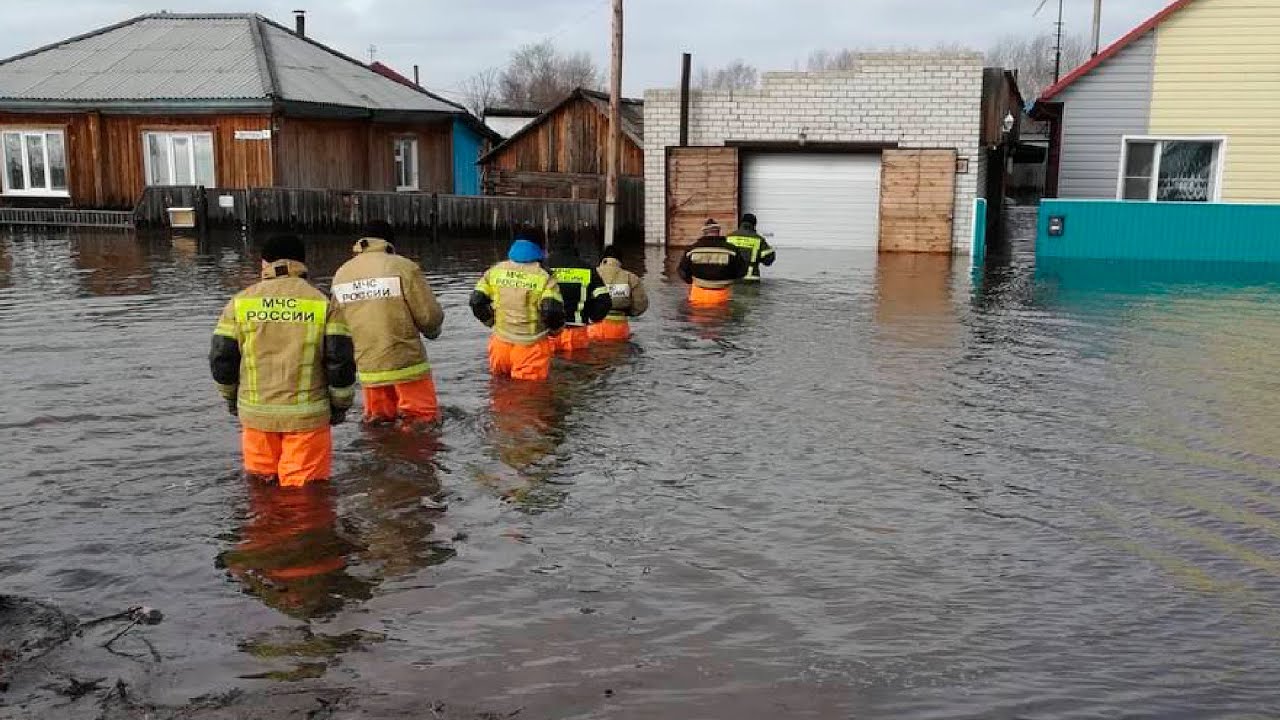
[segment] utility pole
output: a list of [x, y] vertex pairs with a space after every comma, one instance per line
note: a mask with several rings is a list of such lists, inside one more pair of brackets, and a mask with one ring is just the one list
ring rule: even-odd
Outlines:
[[1055, 84], [1061, 79], [1062, 42], [1064, 25], [1063, 18], [1063, 0], [1058, 0], [1058, 13], [1056, 25], [1055, 64], [1054, 77]]
[[621, 145], [621, 105], [623, 57], [623, 0], [613, 0], [613, 22], [609, 133], [607, 147], [604, 230], [604, 244], [613, 243], [616, 226], [616, 210], [618, 189], [619, 160]]
[[1096, 56], [1100, 51], [1101, 30], [1102, 0], [1094, 0], [1094, 8], [1092, 34], [1092, 56]]

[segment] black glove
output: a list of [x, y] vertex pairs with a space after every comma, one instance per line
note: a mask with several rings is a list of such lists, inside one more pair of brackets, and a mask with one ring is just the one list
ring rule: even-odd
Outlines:
[[229, 414], [234, 417], [238, 417], [238, 402], [236, 397], [226, 398], [226, 404]]
[[348, 408], [338, 408], [331, 405], [330, 416], [330, 425], [333, 426], [339, 425], [345, 422]]

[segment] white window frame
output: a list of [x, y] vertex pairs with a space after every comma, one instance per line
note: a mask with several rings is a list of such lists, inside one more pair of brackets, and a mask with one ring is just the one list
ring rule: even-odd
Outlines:
[[1129, 147], [1134, 142], [1157, 143], [1154, 159], [1152, 180], [1147, 200], [1127, 200], [1131, 202], [1175, 202], [1173, 201], [1157, 201], [1158, 185], [1162, 156], [1162, 144], [1166, 142], [1198, 142], [1215, 144], [1214, 166], [1210, 198], [1206, 202], [1220, 202], [1228, 140], [1226, 136], [1132, 135], [1123, 135], [1121, 141], [1120, 156], [1116, 195], [1117, 200], [1125, 201], [1125, 188]]
[[[396, 184], [396, 192], [416, 191], [420, 190], [419, 155], [419, 141], [417, 136], [405, 135], [395, 137], [393, 141], [393, 172], [397, 175], [393, 179]], [[409, 143], [411, 167], [411, 185], [401, 185], [397, 165], [402, 162], [401, 143]]]
[[214, 133], [208, 130], [143, 130], [142, 135], [142, 151], [145, 182], [147, 186], [156, 186], [149, 154], [149, 143], [151, 135], [163, 139], [164, 154], [168, 165], [168, 176], [171, 181], [170, 187], [176, 185], [176, 165], [173, 147], [174, 138], [187, 138], [187, 161], [193, 185], [199, 186], [195, 157], [195, 137], [209, 137], [211, 152], [211, 170], [213, 176], [210, 183], [203, 185], [207, 188], [217, 187], [217, 156]]
[[[70, 197], [71, 176], [70, 171], [70, 154], [65, 129], [54, 127], [2, 127], [0, 131], [0, 168], [3, 172], [3, 177], [0, 181], [0, 193], [6, 196], [27, 197]], [[20, 144], [25, 189], [11, 189], [7, 163], [4, 159], [4, 135], [16, 134], [22, 136]], [[44, 135], [45, 186], [38, 188], [31, 188], [29, 162], [25, 138], [30, 135]], [[67, 189], [52, 189], [52, 169], [49, 160], [49, 148], [47, 137], [51, 133], [61, 137], [63, 149], [64, 174], [66, 178]]]

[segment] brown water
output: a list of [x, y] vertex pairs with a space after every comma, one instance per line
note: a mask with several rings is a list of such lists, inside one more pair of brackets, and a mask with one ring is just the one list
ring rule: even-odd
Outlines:
[[[165, 611], [163, 624], [129, 632], [106, 654], [98, 630], [15, 672], [0, 717], [98, 718], [108, 686], [123, 679], [132, 701], [178, 706], [197, 698], [337, 692], [332, 717], [691, 718], [941, 718], [1256, 717], [1280, 713], [1280, 445], [1276, 371], [1280, 361], [1280, 278], [1273, 268], [1186, 268], [1087, 264], [1034, 268], [1024, 248], [976, 274], [965, 259], [881, 257], [855, 252], [785, 251], [764, 286], [740, 292], [727, 317], [690, 316], [663, 257], [650, 250], [627, 260], [645, 269], [655, 302], [630, 348], [558, 366], [545, 392], [489, 381], [483, 359], [485, 332], [464, 306], [471, 284], [498, 250], [489, 243], [401, 244], [421, 260], [449, 313], [443, 338], [429, 347], [447, 420], [434, 434], [337, 428], [334, 482], [300, 494], [252, 485], [238, 475], [236, 428], [213, 391], [205, 359], [214, 318], [229, 296], [256, 277], [255, 259], [236, 238], [206, 242], [120, 235], [0, 233], [0, 580], [3, 592], [45, 599], [85, 619], [147, 603]], [[323, 284], [346, 255], [346, 241], [314, 241], [312, 269]], [[105, 681], [74, 703], [64, 692], [68, 677]], [[423, 509], [425, 497], [444, 497], [447, 512]]]

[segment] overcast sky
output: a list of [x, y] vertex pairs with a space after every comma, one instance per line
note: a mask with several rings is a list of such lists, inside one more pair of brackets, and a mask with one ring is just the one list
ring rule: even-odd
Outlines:
[[[502, 65], [515, 46], [550, 38], [563, 49], [588, 51], [604, 69], [608, 67], [610, 0], [202, 0], [3, 0], [6, 29], [0, 35], [0, 57], [5, 57], [139, 14], [166, 9], [175, 12], [258, 12], [291, 27], [293, 8], [307, 8], [309, 36], [367, 62], [370, 45], [376, 45], [376, 58], [410, 75], [413, 63], [421, 65], [424, 86], [456, 98], [460, 82], [480, 69]], [[693, 52], [695, 65], [720, 65], [740, 57], [764, 71], [800, 68], [813, 50], [852, 47], [930, 46], [957, 43], [983, 51], [1003, 35], [1032, 35], [1052, 30], [1057, 0], [1050, 0], [1039, 16], [1032, 15], [1040, 0], [627, 0], [625, 94], [640, 95], [647, 88], [677, 85], [680, 52]], [[1168, 0], [1104, 0], [1104, 43], [1118, 37], [1165, 5]], [[1092, 0], [1064, 0], [1067, 31], [1087, 35], [1092, 11]]]

